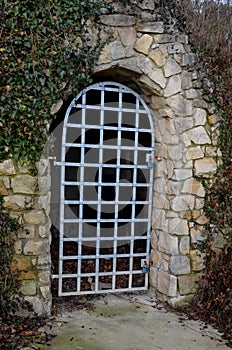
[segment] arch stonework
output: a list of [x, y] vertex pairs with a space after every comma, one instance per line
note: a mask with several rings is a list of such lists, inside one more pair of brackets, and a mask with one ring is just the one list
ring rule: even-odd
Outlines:
[[[98, 62], [94, 68], [93, 78], [96, 82], [107, 80], [119, 82], [135, 90], [145, 101], [152, 115], [155, 128], [156, 148], [154, 161], [155, 165], [151, 242], [150, 269], [150, 287], [155, 291], [158, 298], [172, 304], [189, 301], [196, 291], [198, 281], [204, 267], [204, 253], [198, 249], [198, 244], [204, 240], [204, 225], [209, 221], [204, 213], [204, 204], [205, 190], [199, 178], [212, 178], [217, 169], [219, 152], [217, 144], [219, 120], [214, 114], [214, 108], [208, 102], [203, 93], [197, 55], [191, 51], [187, 36], [177, 30], [170, 19], [168, 24], [162, 19], [155, 1], [137, 1], [133, 5], [125, 7], [119, 3], [114, 4], [115, 10], [114, 14], [105, 14], [100, 17], [102, 40], [109, 39], [102, 51]], [[5, 199], [5, 207], [23, 222], [28, 231], [21, 234], [16, 245], [15, 266], [20, 269], [21, 290], [27, 299], [32, 302], [36, 311], [40, 313], [49, 313], [51, 309], [50, 266], [50, 221], [49, 217], [50, 179], [48, 163], [46, 159], [40, 161], [40, 191], [36, 186], [36, 181], [28, 172], [27, 167], [16, 166], [10, 159], [0, 165], [0, 190]], [[90, 38], [95, 41], [95, 37], [90, 28]]]

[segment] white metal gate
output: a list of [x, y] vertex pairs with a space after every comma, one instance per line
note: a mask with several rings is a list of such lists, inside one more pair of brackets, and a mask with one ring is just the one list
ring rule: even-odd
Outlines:
[[61, 175], [59, 265], [58, 279], [58, 296], [139, 290], [144, 290], [148, 288], [148, 271], [150, 247], [150, 234], [152, 202], [154, 144], [154, 134], [152, 118], [147, 106], [137, 93], [125, 86], [114, 82], [96, 83], [83, 90], [71, 103], [66, 113], [63, 128], [61, 162]]

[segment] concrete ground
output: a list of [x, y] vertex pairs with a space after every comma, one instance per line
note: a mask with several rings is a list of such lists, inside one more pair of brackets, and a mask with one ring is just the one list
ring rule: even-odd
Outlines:
[[213, 328], [198, 321], [189, 320], [184, 316], [179, 316], [169, 311], [161, 304], [148, 292], [142, 294], [126, 295], [120, 294], [101, 296], [92, 301], [93, 306], [72, 312], [65, 312], [57, 316], [52, 325], [52, 332], [57, 335], [51, 342], [49, 346], [44, 346], [40, 349], [61, 350], [161, 350], [218, 350], [229, 349], [221, 339], [220, 334]]

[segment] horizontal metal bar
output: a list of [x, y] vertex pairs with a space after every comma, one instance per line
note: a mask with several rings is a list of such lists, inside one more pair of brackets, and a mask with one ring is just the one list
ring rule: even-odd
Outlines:
[[147, 165], [143, 164], [145, 165], [138, 164], [140, 165], [134, 164], [118, 164], [120, 165], [114, 164], [109, 164], [105, 163], [101, 164], [97, 163], [86, 163], [83, 165], [82, 163], [68, 162], [62, 162], [62, 166], [77, 167], [83, 166], [86, 168], [90, 167], [91, 168], [100, 168], [98, 167], [105, 168], [111, 168], [118, 169], [116, 168], [123, 169], [149, 169]]
[[114, 241], [116, 242], [126, 240], [127, 242], [128, 238], [130, 238], [130, 242], [133, 240], [138, 240], [136, 239], [144, 240], [142, 239], [146, 240], [150, 238], [150, 235], [137, 235], [133, 234], [135, 235], [121, 236], [123, 237], [119, 236], [115, 237], [114, 236], [110, 237], [88, 237], [71, 237], [73, 238], [67, 237], [62, 237], [59, 239], [65, 242], [71, 241], [76, 242], [85, 242], [107, 241]]
[[130, 183], [118, 182], [120, 183], [112, 182], [103, 183], [101, 182], [92, 182], [82, 181], [84, 182], [78, 181], [65, 181], [61, 183], [63, 184], [62, 185], [82, 186], [87, 186], [85, 187], [92, 186], [101, 186], [103, 187], [116, 186], [116, 185], [120, 187], [147, 187], [149, 188], [151, 184], [149, 183], [138, 183], [140, 182], [134, 183]]
[[103, 223], [118, 222], [123, 223], [123, 222], [127, 223], [132, 222], [150, 222], [149, 218], [143, 219], [142, 218], [136, 219], [137, 218], [131, 219], [95, 219], [67, 219], [69, 218], [63, 219], [61, 218], [60, 222], [67, 223], [79, 223], [77, 222], [86, 223], [97, 223], [95, 222]]
[[146, 256], [146, 253], [136, 253], [132, 254], [119, 254], [113, 255], [115, 254], [111, 254], [105, 255], [107, 254], [93, 255], [74, 255], [70, 256], [70, 255], [67, 256], [63, 255], [60, 259], [64, 261], [68, 260], [72, 260], [77, 259], [81, 261], [82, 260], [87, 260], [92, 259], [90, 260], [101, 259], [105, 259], [107, 262], [107, 260], [115, 257], [118, 258], [122, 258], [139, 257], [143, 258], [142, 257]]
[[134, 113], [143, 114], [147, 114], [146, 110], [142, 109], [130, 108], [112, 106], [112, 107], [104, 105], [105, 106], [97, 105], [92, 105], [80, 104], [76, 104], [72, 107], [77, 108], [79, 108], [83, 110], [85, 109], [98, 110], [108, 111], [121, 112]]
[[[95, 150], [99, 149], [108, 150], [114, 149], [113, 150], [117, 149], [117, 147], [116, 145], [112, 145], [105, 143], [101, 144], [97, 144], [77, 143], [72, 143], [68, 142], [63, 144], [63, 147], [80, 148], [94, 148]], [[121, 144], [120, 149], [123, 150], [129, 151], [128, 150], [134, 151], [138, 150], [137, 151], [149, 152], [153, 150], [153, 148], [151, 147], [140, 146], [132, 145], [122, 145]], [[132, 142], [135, 142], [131, 140], [129, 140]]]
[[104, 205], [112, 205], [119, 204], [117, 205], [126, 204], [139, 205], [150, 204], [150, 202], [145, 200], [143, 201], [108, 201], [100, 200], [96, 201], [86, 200], [65, 200], [61, 202], [66, 205], [70, 205], [74, 204], [78, 205], [83, 204], [87, 204], [85, 205], [91, 204], [95, 205], [100, 204], [103, 206]]
[[88, 130], [93, 128], [97, 130], [101, 130], [108, 131], [106, 130], [115, 131], [123, 131], [127, 132], [129, 131], [143, 133], [151, 133], [153, 129], [136, 127], [131, 127], [108, 125], [102, 124], [104, 125], [86, 124], [83, 127], [83, 124], [75, 123], [69, 123], [69, 121], [66, 125], [66, 128], [77, 128], [83, 130], [81, 129], [86, 129]]
[[90, 273], [76, 274], [64, 274], [58, 275], [60, 279], [61, 278], [70, 278], [87, 277], [91, 277], [96, 276], [100, 277], [111, 276], [118, 276], [127, 275], [144, 274], [142, 271], [142, 269], [138, 270], [136, 270], [130, 271], [131, 270], [120, 271], [112, 272], [114, 271], [106, 272], [100, 272], [96, 273], [94, 272]]
[[131, 291], [142, 291], [147, 290], [147, 287], [131, 287], [133, 288], [128, 289], [130, 288], [111, 289], [107, 289], [107, 290], [104, 289], [96, 291], [86, 291], [68, 292], [62, 292], [58, 295], [60, 296], [64, 296], [81, 295], [99, 294], [114, 293], [119, 293]]

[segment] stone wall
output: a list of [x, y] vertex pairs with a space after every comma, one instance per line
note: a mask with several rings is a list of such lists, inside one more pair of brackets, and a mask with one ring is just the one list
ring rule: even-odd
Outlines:
[[151, 248], [150, 284], [156, 291], [157, 296], [161, 299], [172, 303], [188, 301], [194, 295], [201, 272], [204, 267], [204, 254], [198, 249], [204, 238], [204, 225], [209, 221], [203, 212], [205, 190], [199, 178], [211, 178], [216, 171], [220, 154], [217, 145], [219, 119], [214, 113], [214, 107], [207, 102], [207, 96], [203, 95], [200, 70], [197, 55], [191, 51], [187, 36], [177, 30], [169, 17], [168, 24], [163, 21], [158, 7], [155, 1], [134, 1], [132, 5], [126, 8], [119, 4], [114, 4], [117, 11], [113, 14], [106, 14], [100, 17], [105, 38], [110, 38], [110, 42], [103, 49], [98, 64], [95, 68], [95, 78], [101, 80], [113, 80], [123, 83], [141, 94], [147, 104], [153, 116], [156, 138], [156, 149]]
[[41, 160], [38, 166], [38, 176], [33, 176], [26, 165], [15, 164], [12, 160], [7, 160], [0, 164], [0, 193], [4, 198], [4, 206], [10, 213], [11, 217], [17, 218], [20, 224], [22, 224], [22, 228], [18, 234], [18, 238], [15, 247], [16, 254], [12, 266], [12, 270], [17, 271], [18, 279], [20, 282], [20, 292], [33, 306], [36, 312], [40, 314], [46, 313], [50, 313], [51, 307], [50, 272], [50, 221], [49, 216], [50, 198], [49, 169], [47, 160]]
[[[156, 148], [151, 247], [150, 286], [156, 290], [157, 297], [171, 303], [184, 302], [192, 297], [196, 289], [196, 283], [204, 266], [203, 261], [204, 253], [200, 252], [198, 245], [204, 240], [204, 226], [208, 220], [204, 213], [204, 204], [205, 190], [199, 178], [211, 178], [216, 171], [220, 152], [217, 148], [217, 143], [219, 120], [203, 93], [197, 55], [191, 51], [187, 36], [175, 29], [174, 22], [169, 19], [167, 23], [163, 20], [155, 1], [151, 0], [132, 1], [130, 6], [125, 7], [119, 2], [114, 2], [115, 14], [105, 12], [100, 18], [102, 40], [109, 40], [103, 49], [98, 63], [94, 69], [94, 81], [110, 80], [121, 82], [138, 92], [147, 104], [153, 116], [156, 136]], [[21, 291], [29, 301], [33, 303], [35, 310], [40, 313], [50, 312], [51, 304], [50, 275], [50, 228], [49, 211], [50, 191], [48, 161], [43, 159], [38, 166], [39, 172], [38, 178], [30, 175], [28, 168], [8, 160], [0, 164], [0, 194], [4, 196], [6, 209], [24, 225], [24, 229], [19, 235], [13, 267], [18, 269], [21, 283]], [[90, 40], [96, 40], [95, 32], [90, 30]]]

